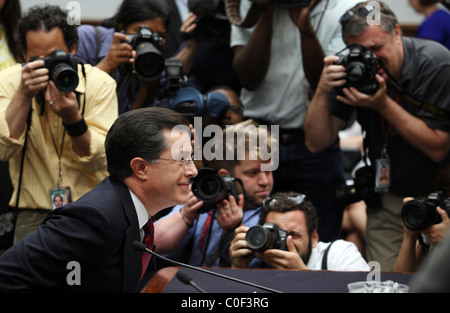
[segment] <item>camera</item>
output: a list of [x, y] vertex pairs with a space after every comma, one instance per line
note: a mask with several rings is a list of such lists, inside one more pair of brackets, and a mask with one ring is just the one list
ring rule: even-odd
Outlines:
[[222, 177], [216, 170], [209, 168], [203, 168], [198, 171], [198, 175], [192, 180], [192, 190], [194, 195], [200, 200], [204, 201], [204, 208], [200, 209], [199, 212], [207, 211], [216, 206], [216, 204], [228, 199], [230, 195], [234, 197], [237, 203], [239, 194], [246, 194], [241, 180], [231, 176], [226, 176]]
[[339, 203], [349, 204], [357, 202], [363, 200], [368, 204], [375, 203], [373, 202], [379, 198], [375, 191], [375, 172], [372, 166], [364, 166], [355, 171], [354, 185], [345, 185], [337, 186], [335, 191], [336, 199]]
[[339, 60], [335, 64], [344, 66], [347, 74], [346, 80], [348, 80], [344, 86], [337, 88], [337, 94], [343, 95], [343, 88], [355, 87], [360, 92], [370, 95], [375, 94], [379, 87], [378, 83], [375, 76], [378, 71], [378, 62], [381, 62], [374, 56], [372, 52], [361, 45], [357, 44], [352, 44], [347, 47], [349, 53], [345, 55], [340, 55]]
[[136, 52], [134, 68], [139, 77], [144, 81], [149, 82], [153, 82], [159, 80], [161, 74], [164, 69], [164, 59], [159, 49], [162, 47], [163, 38], [157, 33], [153, 33], [147, 26], [140, 26], [136, 34], [126, 34], [129, 38], [128, 41], [121, 41], [131, 45]]
[[192, 122], [194, 117], [199, 116], [210, 116], [220, 120], [224, 117], [230, 107], [230, 104], [227, 97], [223, 94], [219, 92], [212, 92], [203, 94], [196, 88], [191, 86], [187, 86], [187, 81], [182, 72], [182, 61], [178, 58], [170, 58], [165, 61], [166, 70], [167, 84], [162, 94], [164, 95], [157, 106], [168, 108], [179, 112], [184, 115]]
[[198, 39], [208, 42], [213, 42], [227, 44], [229, 43], [231, 29], [231, 25], [225, 11], [225, 0], [219, 0], [209, 1], [201, 0], [188, 0], [188, 9], [197, 16], [195, 35]]
[[48, 57], [40, 58], [34, 57], [30, 59], [30, 62], [38, 60], [44, 60], [44, 65], [40, 68], [47, 68], [49, 71], [49, 77], [55, 84], [57, 89], [63, 92], [71, 92], [75, 90], [78, 85], [79, 81], [77, 65], [79, 64], [78, 59], [75, 55], [67, 53], [67, 52], [61, 49], [55, 49]]
[[276, 224], [270, 223], [266, 223], [262, 226], [259, 225], [251, 227], [246, 234], [246, 241], [249, 247], [253, 250], [259, 252], [263, 252], [267, 250], [272, 249], [287, 250], [286, 241], [288, 234], [287, 232], [279, 228]]
[[403, 205], [401, 214], [404, 225], [411, 230], [420, 231], [430, 226], [430, 225], [440, 223], [442, 220], [436, 209], [438, 205], [450, 215], [450, 198], [442, 191], [430, 193], [426, 199], [416, 199], [409, 201]]

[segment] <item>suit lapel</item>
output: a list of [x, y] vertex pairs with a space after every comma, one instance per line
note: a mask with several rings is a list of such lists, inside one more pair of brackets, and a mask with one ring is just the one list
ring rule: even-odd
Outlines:
[[123, 283], [123, 292], [136, 292], [138, 288], [141, 272], [142, 253], [133, 248], [132, 243], [137, 240], [140, 241], [139, 226], [136, 211], [128, 189], [124, 184], [122, 187], [117, 190], [120, 194], [121, 202], [124, 212], [128, 220], [129, 226], [125, 232], [123, 274], [124, 272]]

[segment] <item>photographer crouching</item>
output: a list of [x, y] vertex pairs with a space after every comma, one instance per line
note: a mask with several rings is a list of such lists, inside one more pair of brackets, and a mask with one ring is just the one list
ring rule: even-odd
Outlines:
[[260, 225], [252, 227], [242, 226], [236, 229], [236, 235], [230, 245], [230, 257], [233, 268], [255, 268], [268, 267], [280, 269], [309, 270], [358, 271], [370, 271], [369, 266], [353, 243], [342, 240], [338, 240], [328, 243], [319, 241], [318, 229], [318, 220], [316, 210], [310, 201], [306, 200], [305, 195], [294, 193], [276, 193], [269, 199], [263, 201], [260, 219]]
[[[366, 78], [370, 73], [371, 62], [362, 61], [363, 66], [353, 72], [349, 66], [352, 62], [341, 62], [339, 56], [329, 56], [325, 58], [325, 65], [320, 82], [306, 116], [305, 123], [306, 142], [309, 149], [313, 151], [320, 151], [332, 144], [354, 110], [365, 133], [364, 146], [372, 170], [374, 190], [367, 212], [368, 217], [366, 242], [368, 260], [379, 261], [382, 271], [392, 271], [402, 242], [403, 230], [401, 219], [402, 199], [408, 196], [419, 198], [433, 192], [434, 182], [438, 174], [450, 160], [448, 152], [450, 147], [450, 130], [449, 113], [450, 103], [448, 95], [450, 68], [450, 52], [441, 45], [434, 42], [413, 38], [403, 37], [395, 15], [385, 3], [379, 1], [380, 7], [370, 6], [366, 1], [348, 11], [341, 19], [343, 38], [352, 52], [352, 45], [358, 45], [361, 50], [367, 50], [376, 57], [377, 71], [373, 76], [378, 87], [370, 92], [360, 88], [356, 82]], [[373, 21], [373, 16], [380, 16], [380, 24]]]

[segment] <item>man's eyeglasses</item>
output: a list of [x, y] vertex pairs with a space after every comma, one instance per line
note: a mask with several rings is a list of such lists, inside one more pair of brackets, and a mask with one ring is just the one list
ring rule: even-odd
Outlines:
[[194, 156], [190, 157], [192, 158], [186, 159], [183, 158], [180, 160], [165, 158], [159, 158], [154, 160], [163, 160], [176, 162], [184, 164], [184, 169], [187, 170], [189, 169], [189, 167], [195, 160]]
[[[278, 197], [274, 197], [267, 199], [262, 202], [262, 207], [267, 210], [270, 210], [270, 207], [276, 204], [280, 198]], [[302, 204], [304, 201], [306, 197], [304, 194], [294, 194], [296, 195], [291, 195], [287, 197], [287, 198], [297, 204]]]

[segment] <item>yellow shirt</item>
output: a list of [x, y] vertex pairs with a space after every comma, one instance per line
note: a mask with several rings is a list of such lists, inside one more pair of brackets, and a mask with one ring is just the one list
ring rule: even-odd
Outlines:
[[[90, 156], [81, 157], [72, 150], [72, 144], [70, 136], [66, 133], [64, 137], [64, 145], [61, 159], [62, 169], [62, 181], [61, 185], [70, 187], [73, 202], [93, 188], [108, 175], [104, 145], [107, 131], [118, 116], [118, 106], [116, 92], [116, 83], [107, 73], [89, 65], [85, 65], [87, 86], [79, 64], [79, 71], [80, 80], [76, 91], [80, 93], [80, 112], [86, 96], [84, 118], [91, 133]], [[44, 115], [39, 115], [39, 106], [34, 98], [32, 104], [32, 120], [26, 150], [20, 195], [19, 208], [33, 208], [51, 209], [50, 189], [57, 187], [59, 174], [58, 156], [51, 136], [50, 128], [58, 150], [60, 152], [64, 131], [61, 118], [51, 111], [48, 105], [44, 105], [45, 111]], [[11, 180], [15, 189], [10, 202], [11, 207], [15, 205], [22, 153], [25, 137], [25, 131], [18, 140], [10, 138], [9, 130], [5, 117], [6, 110], [21, 81], [22, 66], [18, 64], [0, 72], [0, 160], [4, 161], [9, 160]]]

